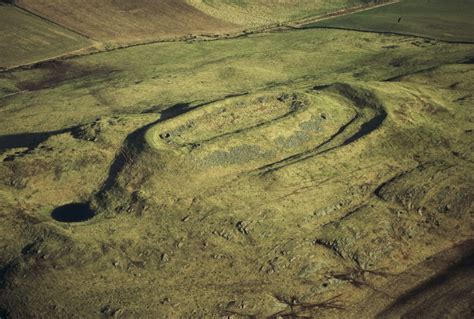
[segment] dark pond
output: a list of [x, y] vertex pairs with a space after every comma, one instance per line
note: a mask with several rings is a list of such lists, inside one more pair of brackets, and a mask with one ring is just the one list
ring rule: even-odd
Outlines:
[[94, 217], [95, 213], [90, 207], [88, 203], [72, 203], [62, 206], [58, 207], [52, 211], [51, 216], [54, 220], [61, 222], [68, 223], [73, 223], [86, 221]]

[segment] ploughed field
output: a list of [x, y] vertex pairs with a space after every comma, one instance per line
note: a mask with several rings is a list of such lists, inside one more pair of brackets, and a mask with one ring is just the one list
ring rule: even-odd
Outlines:
[[469, 318], [473, 310], [473, 139], [474, 45], [401, 35], [318, 28], [249, 35], [234, 39], [205, 42], [157, 43], [43, 63], [0, 73], [0, 317], [17, 318], [33, 317], [196, 318], [400, 318]]
[[0, 48], [2, 52], [0, 59], [0, 68], [12, 68], [54, 59], [101, 52], [138, 44], [167, 41], [177, 41], [212, 40], [242, 36], [297, 19], [313, 18], [332, 12], [339, 12], [344, 9], [370, 5], [373, 1], [345, 0], [328, 3], [321, 1], [305, 1], [297, 3], [293, 1], [279, 1], [273, 4], [266, 1], [220, 1], [172, 0], [137, 0], [132, 2], [121, 0], [92, 1], [78, 0], [73, 1], [67, 0], [2, 0], [0, 4]]
[[236, 31], [237, 26], [225, 21], [210, 16], [192, 6], [183, 0], [140, 0], [134, 1], [118, 0], [109, 0], [103, 1], [97, 0], [89, 1], [39, 0], [18, 0], [17, 5], [96, 40], [114, 43], [123, 43], [151, 41], [163, 38], [170, 38], [195, 33], [218, 33]]
[[65, 52], [75, 51], [86, 48], [92, 44], [88, 39], [76, 33], [44, 20], [20, 9], [9, 5], [0, 5], [0, 50], [1, 54], [0, 59], [0, 69], [3, 68], [16, 66], [61, 55]]

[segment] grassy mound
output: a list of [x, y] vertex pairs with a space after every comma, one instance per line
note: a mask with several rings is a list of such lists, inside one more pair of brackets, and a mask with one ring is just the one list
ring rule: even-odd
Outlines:
[[[148, 278], [158, 268], [161, 275], [160, 286], [174, 286], [173, 290], [148, 286], [145, 291], [164, 293], [170, 300], [181, 303], [174, 315], [185, 316], [204, 303], [198, 314], [211, 317], [230, 313], [266, 317], [279, 313], [334, 317], [346, 316], [354, 312], [350, 305], [372, 291], [385, 290], [392, 273], [404, 272], [433, 252], [441, 251], [452, 244], [469, 238], [471, 230], [472, 191], [470, 139], [467, 135], [472, 117], [460, 102], [452, 102], [470, 90], [470, 77], [466, 75], [455, 77], [460, 89], [450, 91], [409, 81], [335, 84], [322, 90], [272, 91], [206, 104], [170, 119], [165, 118], [134, 137], [133, 143], [124, 150], [128, 159], [116, 174], [111, 187], [95, 199], [99, 216], [115, 217], [109, 224], [114, 226], [132, 221], [136, 224], [134, 233], [155, 232], [161, 240], [160, 252], [137, 258], [146, 261], [146, 265], [128, 268]], [[364, 128], [382, 113], [384, 119], [369, 130]], [[338, 291], [350, 292], [350, 298], [333, 300]], [[137, 240], [136, 244], [153, 246], [150, 240]], [[444, 71], [451, 74], [459, 66], [453, 66]], [[136, 248], [130, 247], [127, 254], [137, 254]], [[366, 311], [381, 311], [380, 304]], [[149, 299], [145, 293], [138, 298], [143, 302]], [[447, 87], [452, 85], [452, 79], [443, 81]], [[387, 297], [382, 304], [389, 304], [394, 300]], [[90, 225], [91, 232], [102, 224]], [[227, 267], [236, 268], [237, 272], [228, 272]], [[214, 282], [219, 277], [222, 287]]]
[[[349, 82], [314, 88], [268, 90], [200, 105], [194, 108], [179, 107], [173, 117], [165, 113], [103, 118], [68, 133], [58, 133], [31, 150], [14, 154], [14, 158], [2, 163], [0, 174], [10, 184], [2, 186], [2, 211], [11, 212], [0, 226], [15, 244], [3, 247], [0, 304], [9, 306], [4, 310], [24, 318], [38, 313], [47, 317], [72, 311], [85, 317], [98, 315], [132, 317], [140, 316], [213, 317], [235, 314], [265, 318], [281, 314], [331, 318], [354, 317], [361, 311], [367, 314], [398, 311], [394, 298], [405, 293], [408, 288], [432, 275], [431, 264], [423, 265], [427, 258], [469, 238], [472, 233], [472, 152], [472, 115], [466, 105], [472, 102], [472, 65], [459, 63], [389, 81]], [[83, 223], [67, 224], [51, 220], [53, 208], [72, 202], [86, 202], [92, 198], [96, 217]], [[460, 289], [472, 289], [468, 280], [456, 289], [442, 292], [442, 300], [449, 300]], [[123, 146], [112, 161], [114, 145]], [[423, 304], [425, 297], [416, 296], [416, 303]], [[368, 303], [374, 293], [378, 303]], [[21, 303], [29, 295], [28, 305]], [[458, 306], [464, 312], [465, 301]]]

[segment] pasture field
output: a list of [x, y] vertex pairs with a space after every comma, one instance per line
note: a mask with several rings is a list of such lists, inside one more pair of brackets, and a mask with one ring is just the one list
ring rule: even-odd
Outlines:
[[226, 0], [222, 1], [208, 0], [187, 0], [187, 2], [204, 12], [225, 21], [228, 21], [238, 25], [250, 28], [257, 28], [262, 26], [278, 24], [325, 14], [345, 8], [368, 3], [362, 0], [342, 0], [332, 1], [310, 0], [296, 1], [290, 0], [276, 1], [256, 0], [258, 1], [240, 0]]
[[401, 37], [332, 30], [299, 30], [294, 32], [262, 34], [231, 40], [189, 43], [161, 43], [134, 47], [60, 61], [42, 64], [30, 70], [18, 70], [0, 74], [0, 92], [7, 97], [0, 99], [0, 134], [6, 135], [27, 132], [32, 126], [38, 132], [62, 129], [103, 116], [123, 113], [158, 112], [176, 104], [185, 103], [192, 105], [223, 98], [229, 95], [255, 92], [267, 89], [289, 86], [299, 87], [304, 86], [324, 85], [339, 81], [354, 80], [384, 80], [404, 74], [425, 69], [446, 63], [467, 60], [473, 55], [471, 46], [462, 44], [456, 45], [425, 41], [412, 37]]
[[62, 55], [69, 52], [78, 50], [91, 45], [91, 41], [84, 37], [26, 12], [11, 5], [0, 5], [0, 68], [3, 68], [26, 64]]
[[[310, 28], [253, 34], [231, 39], [155, 43], [51, 61], [0, 72], [0, 318], [348, 318], [467, 318], [472, 312], [474, 228], [473, 132], [474, 44], [445, 42], [416, 36], [320, 28]], [[204, 1], [205, 5], [248, 5], [247, 1]], [[451, 26], [452, 38], [463, 37], [464, 31]], [[101, 16], [109, 25], [117, 15]], [[35, 2], [46, 9], [46, 1]]]
[[139, 0], [135, 1], [119, 0], [95, 0], [91, 1], [53, 0], [20, 0], [15, 3], [21, 7], [31, 11], [59, 24], [99, 41], [110, 43], [121, 44], [152, 41], [165, 38], [169, 39], [194, 34], [208, 33], [212, 34], [236, 31], [238, 27], [230, 23], [212, 17], [198, 10], [183, 0]]
[[433, 0], [401, 0], [403, 1], [386, 6], [345, 16], [343, 16], [308, 24], [304, 27], [310, 28], [315, 27], [348, 28], [348, 29], [379, 32], [390, 32], [420, 36], [448, 41], [474, 42], [474, 22], [472, 12], [474, 12], [474, 2], [469, 0], [457, 0], [453, 1]]

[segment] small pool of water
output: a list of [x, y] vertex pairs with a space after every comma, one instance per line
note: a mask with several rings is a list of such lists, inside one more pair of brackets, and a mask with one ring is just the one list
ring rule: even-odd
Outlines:
[[73, 203], [58, 207], [52, 211], [51, 216], [55, 221], [66, 223], [73, 223], [87, 221], [95, 216], [95, 212], [90, 208], [89, 203]]

